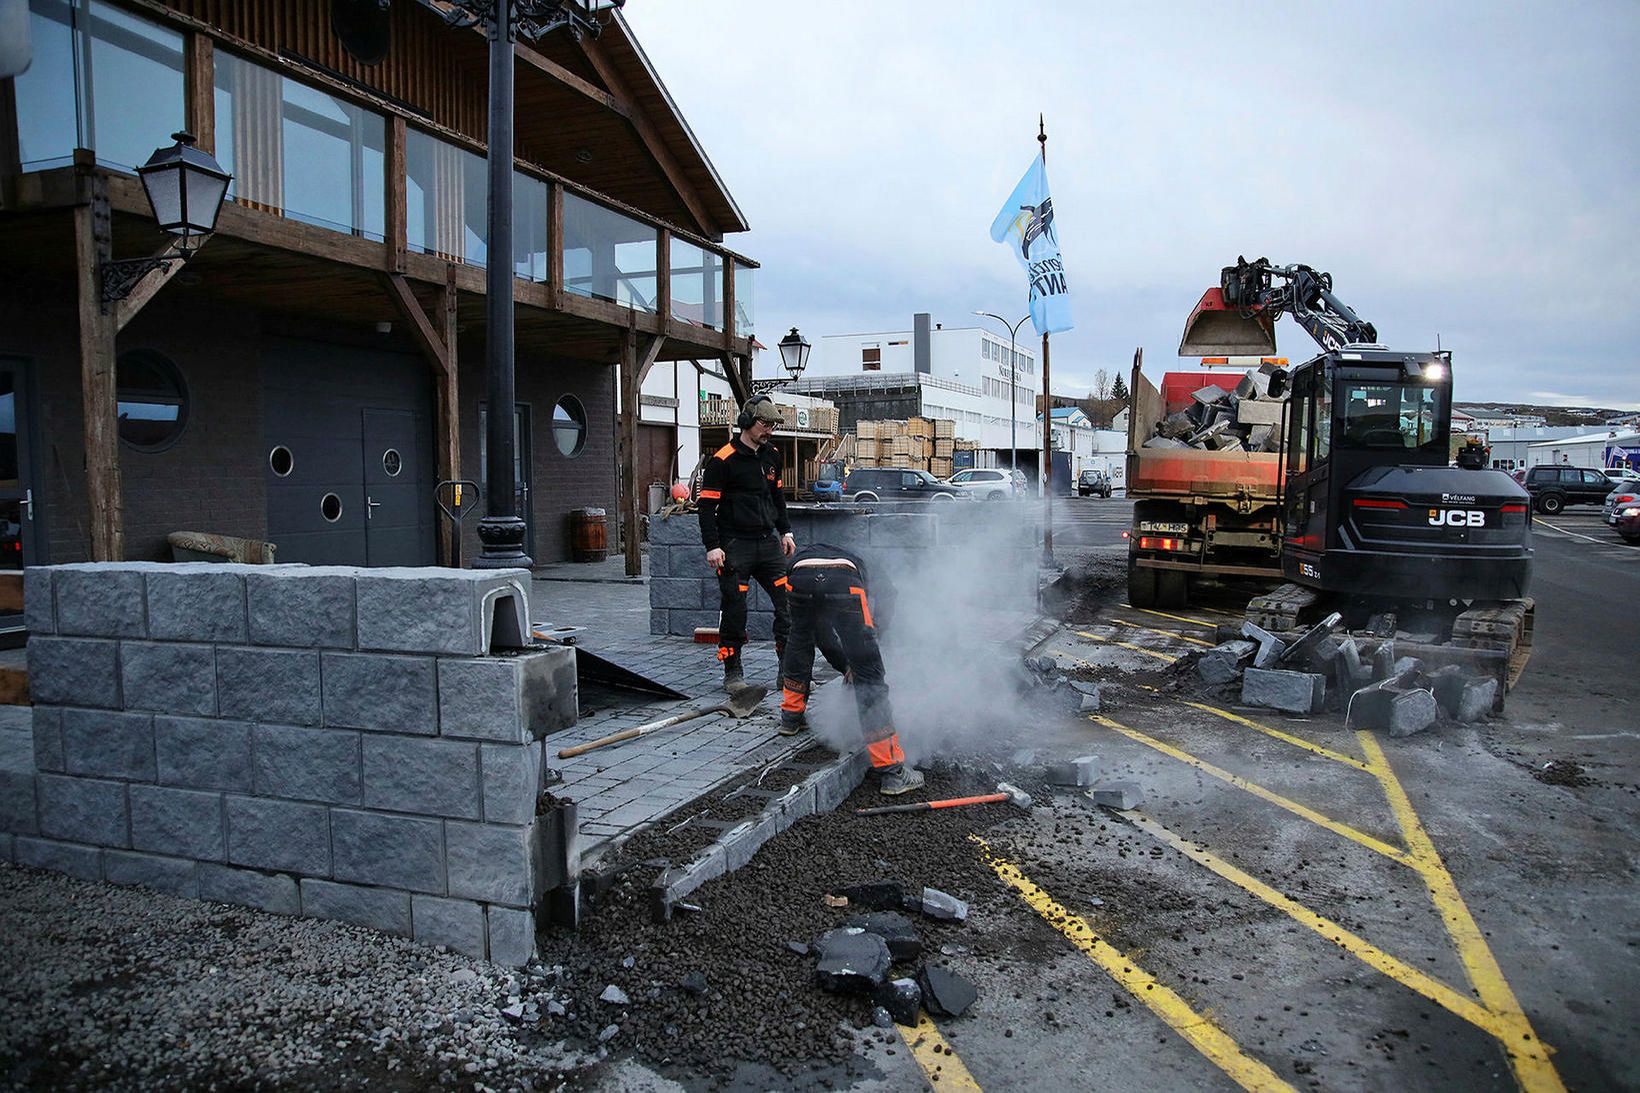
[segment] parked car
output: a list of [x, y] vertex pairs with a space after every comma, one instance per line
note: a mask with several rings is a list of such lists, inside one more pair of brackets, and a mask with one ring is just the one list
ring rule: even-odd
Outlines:
[[1640, 499], [1633, 503], [1618, 506], [1614, 522], [1614, 527], [1626, 543], [1640, 543]]
[[1559, 513], [1569, 504], [1601, 504], [1612, 487], [1610, 480], [1598, 469], [1556, 465], [1543, 465], [1529, 468], [1524, 485], [1538, 511], [1551, 515]]
[[959, 471], [945, 480], [948, 486], [979, 499], [994, 500], [1003, 499], [1020, 494], [1023, 475], [1018, 475], [1019, 481], [1012, 481], [1008, 469], [972, 468]]
[[1080, 473], [1077, 483], [1077, 496], [1100, 496], [1106, 498], [1111, 497], [1112, 489], [1110, 479], [1103, 471], [1095, 470], [1085, 470]]
[[1616, 512], [1621, 507], [1640, 503], [1640, 477], [1629, 477], [1619, 482], [1606, 497], [1602, 509], [1602, 517], [1605, 523], [1611, 525], [1616, 523]]
[[843, 500], [857, 502], [928, 500], [952, 501], [963, 495], [962, 491], [955, 489], [925, 470], [894, 468], [858, 468], [849, 474], [844, 484]]
[[1620, 485], [1624, 480], [1640, 477], [1640, 473], [1633, 469], [1619, 466], [1602, 468], [1602, 472], [1615, 486]]

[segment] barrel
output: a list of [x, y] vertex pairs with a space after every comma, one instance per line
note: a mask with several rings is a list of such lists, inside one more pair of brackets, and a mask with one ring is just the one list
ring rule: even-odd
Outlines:
[[572, 560], [576, 562], [604, 562], [608, 554], [606, 514], [603, 508], [583, 508], [572, 510], [569, 514], [569, 519]]

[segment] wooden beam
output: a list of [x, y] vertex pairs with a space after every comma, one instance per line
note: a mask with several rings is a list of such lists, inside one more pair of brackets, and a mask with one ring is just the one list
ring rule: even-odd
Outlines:
[[0, 79], [0, 210], [11, 208], [17, 199], [14, 190], [14, 177], [21, 172], [20, 148], [15, 87], [15, 79], [9, 78]]
[[553, 310], [562, 310], [564, 305], [564, 188], [562, 183], [554, 182], [549, 185], [548, 230], [547, 234], [548, 274], [548, 284], [551, 294], [551, 306]]
[[[458, 309], [458, 292], [454, 264], [447, 268], [446, 282], [440, 292], [435, 318], [445, 350], [446, 370], [437, 377], [438, 397], [438, 426], [437, 433], [439, 472], [441, 481], [459, 480], [461, 476], [460, 448], [461, 444], [457, 315]], [[456, 565], [447, 537], [441, 536], [441, 547], [446, 565]]]
[[515, 57], [529, 67], [561, 86], [574, 91], [625, 118], [630, 118], [633, 112], [629, 105], [566, 68], [540, 54], [530, 47], [520, 43], [515, 48]]
[[95, 561], [118, 561], [124, 558], [122, 503], [118, 441], [114, 319], [102, 309], [99, 267], [104, 257], [96, 221], [98, 202], [74, 209], [78, 325], [86, 483], [89, 510], [91, 558]]
[[735, 321], [736, 291], [734, 260], [727, 257], [724, 262], [723, 279], [723, 300], [724, 310], [723, 331], [723, 344], [732, 354], [735, 350], [736, 344]]
[[[182, 270], [186, 263], [182, 258], [173, 258], [162, 268], [155, 268], [144, 275], [125, 296], [115, 302], [112, 309], [114, 330], [117, 335], [152, 299], [162, 288]], [[153, 257], [160, 258], [172, 249], [169, 241], [154, 252]]]
[[393, 273], [404, 273], [407, 247], [407, 137], [404, 118], [394, 115], [387, 126], [385, 158], [385, 241], [388, 252], [387, 268]]
[[196, 137], [196, 147], [215, 156], [214, 44], [212, 38], [199, 31], [188, 31], [185, 37], [184, 51], [185, 103], [185, 128]]
[[411, 332], [423, 354], [438, 373], [448, 372], [450, 368], [447, 347], [404, 277], [397, 274], [384, 274], [382, 280], [390, 298], [411, 327]]
[[672, 235], [668, 229], [662, 228], [657, 231], [657, 313], [661, 317], [663, 334], [672, 324], [672, 288], [670, 264], [670, 255]]
[[657, 358], [663, 339], [659, 335], [641, 336], [635, 327], [629, 327], [622, 344], [621, 369], [621, 393], [622, 405], [621, 428], [622, 446], [620, 468], [622, 499], [622, 522], [626, 576], [640, 576], [642, 571], [641, 546], [639, 539], [639, 501], [637, 496], [636, 451], [638, 428], [641, 412], [641, 390], [645, 377]]

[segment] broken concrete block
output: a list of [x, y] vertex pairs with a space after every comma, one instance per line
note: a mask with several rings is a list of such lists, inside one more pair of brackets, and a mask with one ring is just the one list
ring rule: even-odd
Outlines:
[[1138, 807], [1142, 800], [1142, 793], [1138, 783], [1131, 781], [1117, 781], [1095, 787], [1089, 791], [1088, 796], [1094, 805], [1119, 810], [1127, 810]]
[[876, 991], [875, 999], [880, 1007], [887, 1011], [894, 1022], [907, 1026], [915, 1026], [918, 1021], [918, 1015], [922, 1002], [922, 990], [915, 979], [901, 978], [886, 983]]
[[1160, 436], [1154, 436], [1144, 442], [1142, 446], [1148, 448], [1185, 449], [1191, 446], [1183, 441]]
[[1088, 713], [1099, 712], [1101, 708], [1101, 702], [1098, 695], [1089, 695], [1085, 694], [1081, 696], [1079, 706], [1079, 712], [1084, 714]]
[[1230, 683], [1240, 677], [1242, 670], [1238, 661], [1210, 650], [1199, 658], [1196, 665], [1198, 677], [1205, 683], [1211, 686], [1220, 686]]
[[1229, 393], [1225, 388], [1215, 385], [1208, 385], [1191, 393], [1192, 400], [1197, 404], [1205, 406], [1212, 406], [1226, 399]]
[[1468, 723], [1478, 720], [1490, 712], [1496, 699], [1498, 683], [1495, 678], [1471, 676], [1456, 665], [1449, 665], [1433, 674], [1434, 692], [1439, 708], [1451, 718], [1461, 723]]
[[1189, 446], [1199, 447], [1209, 443], [1216, 437], [1229, 431], [1232, 427], [1232, 423], [1227, 420], [1219, 419], [1207, 424], [1200, 430], [1188, 438]]
[[1097, 756], [1088, 755], [1066, 762], [1054, 763], [1047, 768], [1045, 779], [1049, 784], [1079, 787], [1089, 787], [1097, 777]]
[[1248, 668], [1243, 675], [1242, 701], [1247, 704], [1261, 706], [1293, 713], [1317, 712], [1323, 708], [1325, 697], [1325, 675], [1292, 671]]
[[1423, 662], [1418, 658], [1408, 656], [1396, 658], [1390, 672], [1391, 678], [1406, 679], [1422, 672]]
[[1244, 426], [1258, 426], [1275, 427], [1281, 424], [1283, 408], [1279, 401], [1266, 401], [1240, 400], [1236, 407], [1236, 422]]
[[1392, 641], [1385, 641], [1374, 650], [1371, 660], [1371, 669], [1372, 679], [1376, 682], [1381, 682], [1390, 678], [1394, 675], [1394, 665], [1396, 658]]
[[1272, 634], [1250, 622], [1244, 622], [1241, 629], [1242, 634], [1256, 642], [1258, 647], [1252, 661], [1252, 666], [1259, 668], [1273, 668], [1278, 662], [1285, 648], [1284, 643]]
[[901, 908], [904, 902], [904, 893], [901, 885], [895, 882], [880, 881], [848, 886], [832, 891], [832, 895], [846, 898], [851, 908], [870, 910], [896, 910]]
[[1256, 425], [1249, 428], [1246, 444], [1249, 449], [1254, 451], [1269, 452], [1275, 452], [1280, 450], [1281, 435], [1279, 427]]
[[1309, 658], [1322, 642], [1329, 637], [1342, 623], [1342, 617], [1338, 612], [1333, 612], [1305, 631], [1285, 649], [1279, 658], [1279, 663], [1286, 665]]
[[1240, 437], [1232, 433], [1224, 433], [1215, 436], [1209, 441], [1210, 445], [1214, 450], [1230, 452], [1247, 450]]
[[629, 997], [620, 987], [610, 983], [599, 996], [599, 1000], [604, 1003], [623, 1006], [631, 1004]]
[[1177, 412], [1169, 415], [1158, 427], [1157, 434], [1168, 439], [1182, 440], [1196, 430], [1196, 424], [1186, 412]]
[[897, 911], [879, 911], [852, 916], [845, 921], [845, 927], [857, 927], [882, 937], [894, 961], [914, 961], [921, 955], [922, 947], [912, 921]]
[[1360, 690], [1350, 699], [1346, 726], [1387, 733], [1394, 738], [1408, 736], [1429, 728], [1435, 721], [1438, 707], [1434, 696], [1430, 691], [1421, 689], [1398, 689], [1392, 681], [1380, 681]]
[[977, 990], [972, 983], [961, 976], [937, 965], [927, 965], [920, 974], [919, 979], [923, 1002], [932, 1015], [957, 1017], [977, 1000]]
[[857, 927], [845, 927], [825, 932], [814, 944], [820, 958], [816, 970], [818, 984], [823, 989], [837, 993], [873, 993], [884, 981], [893, 959], [882, 937]]
[[934, 888], [924, 887], [922, 891], [921, 908], [923, 914], [935, 920], [964, 922], [968, 913], [968, 907], [964, 901]]

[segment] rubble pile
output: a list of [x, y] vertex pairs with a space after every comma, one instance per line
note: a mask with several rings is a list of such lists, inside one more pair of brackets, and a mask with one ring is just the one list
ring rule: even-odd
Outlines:
[[1221, 451], [1274, 452], [1280, 451], [1283, 407], [1287, 393], [1284, 385], [1277, 384], [1273, 394], [1271, 380], [1280, 370], [1278, 366], [1266, 363], [1248, 371], [1232, 391], [1213, 384], [1192, 392], [1187, 408], [1170, 413], [1154, 426], [1153, 434], [1142, 444], [1146, 448], [1191, 448]]

